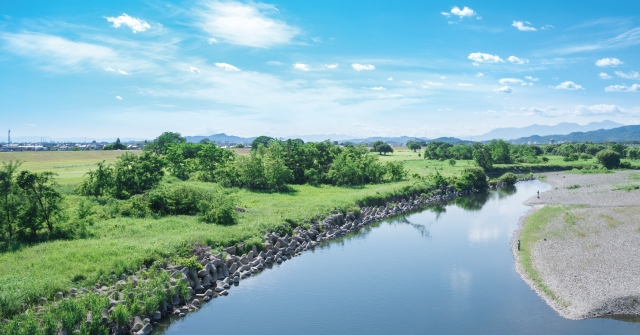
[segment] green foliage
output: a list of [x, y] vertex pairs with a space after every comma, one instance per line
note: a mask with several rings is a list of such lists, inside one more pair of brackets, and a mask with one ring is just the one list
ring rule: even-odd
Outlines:
[[488, 188], [487, 177], [483, 169], [479, 167], [470, 167], [465, 169], [464, 169], [458, 178], [456, 178], [454, 186], [458, 191], [464, 190], [468, 190], [475, 189], [480, 191], [484, 191]]
[[103, 162], [97, 163], [97, 169], [94, 171], [92, 170], [86, 173], [86, 176], [82, 183], [76, 188], [76, 193], [80, 195], [99, 197], [111, 194], [114, 186], [114, 173], [111, 165], [106, 165], [104, 160]]
[[285, 165], [284, 156], [284, 147], [278, 142], [272, 142], [269, 147], [259, 146], [256, 150], [252, 150], [249, 155], [241, 156], [236, 156], [221, 168], [217, 172], [217, 178], [224, 186], [231, 187], [244, 187], [256, 190], [281, 191], [286, 189], [286, 184], [293, 178], [293, 174], [289, 168]]
[[388, 153], [393, 153], [394, 151], [392, 147], [388, 144], [381, 141], [375, 141], [372, 145], [371, 153], [372, 152], [378, 152], [381, 156], [382, 154], [386, 155]]
[[149, 153], [150, 152], [146, 152], [139, 156], [134, 155], [130, 153], [126, 153], [120, 157], [114, 166], [113, 173], [113, 177], [114, 183], [112, 193], [115, 198], [122, 199], [127, 199], [133, 195], [140, 194], [157, 186], [164, 175], [164, 162], [160, 158]]
[[508, 172], [499, 177], [499, 181], [504, 183], [510, 186], [514, 185], [517, 181], [518, 178], [514, 173]]
[[152, 142], [147, 144], [144, 149], [148, 151], [157, 155], [165, 155], [167, 151], [172, 145], [180, 143], [186, 143], [186, 138], [182, 137], [180, 133], [172, 132], [165, 132], [159, 136]]
[[191, 256], [193, 257], [178, 258], [174, 259], [172, 263], [175, 265], [179, 265], [184, 266], [188, 268], [193, 269], [197, 271], [202, 269], [204, 267], [197, 261], [196, 256]]
[[260, 146], [267, 147], [268, 147], [270, 143], [276, 141], [274, 138], [266, 136], [260, 136], [258, 137], [252, 141], [251, 148], [253, 150], [257, 150]]
[[505, 141], [501, 139], [494, 139], [485, 147], [490, 151], [493, 164], [507, 164], [511, 163], [511, 145]]
[[105, 145], [102, 150], [128, 150], [128, 148], [126, 145], [122, 144], [119, 138], [117, 138], [116, 142], [111, 144]]
[[456, 160], [454, 159], [450, 159], [449, 161], [449, 165], [453, 167], [454, 166], [456, 165]]
[[626, 154], [627, 158], [628, 158], [633, 161], [638, 161], [636, 160], [640, 159], [640, 149], [638, 148], [633, 148], [633, 147], [627, 149]]
[[620, 155], [618, 152], [611, 150], [606, 149], [597, 153], [596, 157], [597, 161], [605, 167], [605, 168], [610, 169], [617, 168], [620, 164]]
[[386, 180], [393, 182], [404, 180], [407, 178], [408, 173], [404, 167], [404, 163], [401, 161], [387, 161], [384, 167], [386, 171]]
[[345, 185], [349, 185], [353, 186], [371, 183], [378, 183], [382, 181], [386, 172], [384, 168], [380, 163], [377, 157], [369, 155], [366, 147], [361, 146], [346, 148], [335, 158], [327, 174], [327, 178], [332, 184], [340, 186]]
[[419, 150], [423, 147], [417, 142], [413, 141], [409, 141], [408, 143], [407, 141], [407, 148], [414, 151], [415, 153], [418, 149]]
[[564, 157], [563, 160], [566, 162], [577, 161], [580, 157], [581, 156], [577, 153], [570, 153], [570, 154]]
[[[55, 216], [61, 212], [60, 204], [62, 200], [62, 196], [55, 189], [56, 183], [53, 178], [57, 175], [51, 172], [33, 173], [23, 169], [16, 178], [17, 185], [24, 191], [28, 203], [32, 204], [27, 211], [28, 218], [28, 224], [31, 225], [32, 234], [35, 238], [39, 223], [45, 224], [50, 233], [53, 233], [53, 223]], [[35, 222], [36, 226], [32, 226]]]
[[484, 169], [491, 169], [493, 166], [493, 156], [491, 150], [486, 146], [476, 141], [473, 146], [474, 147], [473, 158], [478, 166]]
[[235, 210], [235, 206], [232, 198], [231, 197], [221, 193], [217, 193], [213, 194], [209, 194], [205, 199], [200, 202], [199, 207], [200, 212], [202, 213], [201, 218], [204, 222], [222, 225], [232, 225], [237, 223], [237, 214]]

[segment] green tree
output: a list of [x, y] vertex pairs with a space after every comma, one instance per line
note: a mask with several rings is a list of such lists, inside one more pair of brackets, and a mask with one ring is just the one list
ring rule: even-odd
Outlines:
[[47, 225], [48, 233], [53, 233], [53, 217], [60, 212], [62, 197], [60, 193], [55, 190], [56, 183], [54, 178], [57, 174], [52, 172], [32, 173], [28, 171], [21, 171], [17, 177], [17, 184], [26, 194], [28, 199], [38, 205], [37, 219]]
[[136, 194], [141, 194], [148, 190], [152, 189], [157, 186], [164, 175], [163, 169], [165, 165], [162, 159], [153, 155], [149, 152], [145, 152], [138, 156], [130, 153], [126, 153], [118, 158], [114, 166], [114, 186], [112, 192], [114, 197], [121, 199], [127, 199]]
[[481, 191], [485, 191], [488, 187], [487, 178], [485, 173], [483, 169], [479, 167], [470, 167], [464, 169], [454, 183], [457, 190], [468, 190], [475, 189]]
[[252, 141], [251, 148], [253, 150], [257, 150], [260, 145], [265, 146], [263, 147], [268, 147], [270, 143], [275, 141], [275, 139], [271, 137], [265, 136], [260, 136], [258, 137]]
[[388, 144], [381, 141], [377, 141], [373, 143], [372, 152], [378, 152], [381, 156], [382, 154], [386, 155], [386, 153], [392, 153], [394, 152], [392, 147]]
[[628, 148], [627, 151], [627, 156], [630, 160], [635, 161], [639, 159], [640, 159], [640, 149], [636, 148]]
[[214, 145], [204, 145], [198, 153], [197, 156], [197, 162], [198, 170], [200, 173], [198, 178], [203, 181], [215, 181], [216, 171], [230, 160], [232, 159], [235, 154], [232, 150], [221, 148]]
[[478, 166], [484, 169], [491, 169], [493, 166], [493, 162], [492, 155], [488, 147], [481, 143], [477, 142], [472, 146], [474, 147], [473, 158]]
[[493, 139], [487, 146], [490, 152], [491, 152], [492, 160], [494, 164], [507, 164], [511, 163], [511, 145], [505, 141], [501, 139]]
[[210, 144], [213, 142], [208, 138], [204, 138], [200, 140], [199, 143], [200, 144]]
[[605, 168], [610, 169], [617, 168], [620, 164], [620, 155], [615, 151], [607, 149], [606, 149], [597, 153], [596, 157], [598, 162], [604, 166]]
[[114, 186], [114, 175], [112, 167], [110, 164], [105, 164], [105, 160], [104, 162], [97, 163], [97, 170], [91, 170], [85, 174], [85, 177], [80, 185], [76, 189], [76, 193], [80, 195], [99, 197], [110, 194]]
[[180, 133], [174, 132], [165, 132], [152, 141], [154, 142], [148, 143], [144, 149], [157, 155], [165, 155], [169, 147], [175, 144], [182, 143], [186, 143], [186, 138], [182, 137]]
[[423, 147], [417, 142], [413, 141], [409, 141], [407, 144], [407, 148], [414, 151], [415, 153], [418, 149], [419, 150]]
[[199, 153], [206, 145], [184, 142], [174, 144], [168, 147], [163, 158], [167, 163], [168, 168], [173, 175], [182, 180], [187, 180], [191, 173], [195, 172], [198, 168], [197, 159]]
[[625, 155], [627, 147], [623, 144], [619, 143], [615, 143], [610, 146], [610, 150], [612, 150], [616, 152], [620, 155], [620, 158], [624, 158], [626, 157]]
[[122, 144], [119, 138], [117, 138], [116, 142], [111, 144], [105, 145], [103, 148], [103, 150], [128, 150], [128, 148], [126, 145]]
[[20, 161], [9, 161], [9, 163], [2, 163], [2, 167], [0, 169], [0, 227], [8, 236], [9, 243], [11, 242], [16, 232], [16, 224], [20, 210], [20, 190], [15, 181], [14, 175], [21, 163]]
[[449, 161], [449, 165], [452, 167], [454, 167], [456, 164], [456, 160], [454, 159], [450, 159]]
[[401, 161], [387, 161], [384, 167], [386, 171], [387, 180], [394, 182], [398, 181], [405, 180], [408, 174], [408, 173], [404, 167], [404, 163]]

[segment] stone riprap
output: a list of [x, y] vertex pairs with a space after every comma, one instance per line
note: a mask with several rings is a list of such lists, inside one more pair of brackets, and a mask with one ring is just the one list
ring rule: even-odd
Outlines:
[[[640, 253], [640, 223], [637, 219], [640, 215], [640, 191], [614, 190], [622, 185], [634, 185], [640, 173], [632, 171], [619, 171], [613, 174], [584, 174], [546, 173], [546, 180], [553, 189], [531, 197], [524, 203], [535, 207], [520, 221], [520, 228], [513, 236], [512, 249], [516, 262], [516, 270], [532, 289], [563, 317], [571, 319], [579, 319], [609, 315], [640, 315], [640, 262], [637, 257]], [[562, 210], [557, 217], [546, 223], [538, 235], [539, 239], [532, 245], [523, 247], [529, 248], [533, 268], [537, 271], [544, 285], [555, 294], [556, 299], [547, 295], [530, 279], [521, 266], [517, 243], [528, 216], [546, 205], [563, 205], [572, 206]]]

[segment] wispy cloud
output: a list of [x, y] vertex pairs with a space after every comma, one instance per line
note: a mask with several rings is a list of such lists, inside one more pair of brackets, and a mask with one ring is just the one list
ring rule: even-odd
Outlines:
[[484, 73], [480, 72], [479, 72], [474, 76], [479, 77], [483, 77], [484, 75]]
[[513, 88], [512, 90], [509, 86], [503, 86], [503, 87], [495, 89], [492, 90], [497, 93], [509, 94], [513, 92]]
[[623, 64], [623, 62], [616, 58], [604, 58], [596, 61], [595, 65], [601, 67], [615, 67], [619, 65]]
[[215, 63], [215, 66], [222, 68], [227, 71], [240, 71], [240, 69], [232, 65], [227, 63], [223, 63], [219, 62], [220, 63]]
[[520, 31], [537, 31], [537, 29], [533, 27], [532, 27], [530, 22], [517, 21], [513, 21], [512, 26], [516, 28]]
[[634, 84], [630, 86], [618, 85], [612, 85], [605, 88], [605, 92], [639, 92], [640, 90], [640, 85], [638, 84]]
[[461, 20], [466, 17], [472, 17], [478, 15], [475, 11], [470, 8], [465, 6], [463, 9], [458, 8], [460, 7], [455, 6], [448, 12], [441, 12], [441, 14], [448, 18], [452, 16], [456, 16], [457, 17]]
[[552, 25], [548, 25], [550, 24], [546, 25], [540, 28], [542, 30], [550, 30], [556, 28]]
[[499, 83], [503, 85], [510, 84], [520, 84], [524, 82], [523, 80], [515, 78], [503, 78], [499, 80]]
[[608, 74], [604, 72], [600, 72], [602, 73], [599, 73], [599, 77], [602, 79], [612, 79], [612, 77]]
[[470, 83], [458, 83], [458, 86], [463, 87], [474, 87], [474, 85]]
[[554, 87], [556, 88], [554, 89], [571, 90], [584, 90], [584, 88], [580, 85], [573, 83], [575, 82], [570, 81], [566, 81], [562, 83]]
[[640, 73], [636, 72], [637, 71], [632, 71], [629, 73], [627, 73], [619, 71], [615, 71], [615, 74], [619, 77], [625, 79], [627, 79], [640, 80]]
[[509, 58], [508, 56], [508, 61], [513, 64], [525, 64], [529, 62], [529, 60], [527, 59], [521, 58], [514, 56], [510, 56]]
[[334, 63], [335, 64], [325, 64], [325, 67], [329, 69], [334, 69], [338, 68], [338, 64]]
[[218, 43], [217, 39], [213, 38], [208, 38], [207, 40], [208, 44], [216, 44]]
[[590, 43], [579, 45], [570, 46], [557, 50], [560, 54], [567, 54], [583, 52], [588, 52], [601, 50], [618, 49], [640, 44], [640, 26], [621, 33], [615, 36]]
[[224, 42], [237, 45], [259, 48], [268, 48], [290, 43], [300, 33], [300, 29], [282, 21], [271, 18], [267, 15], [279, 12], [275, 6], [261, 3], [244, 3], [232, 1], [214, 1], [206, 1], [201, 8], [193, 9], [198, 16], [197, 26], [211, 36]]
[[199, 75], [200, 74], [200, 70], [198, 68], [194, 67], [190, 67], [189, 70], [191, 72], [195, 74], [195, 75]]
[[505, 61], [502, 59], [497, 55], [493, 55], [485, 53], [475, 52], [477, 53], [471, 53], [468, 57], [468, 59], [472, 60], [474, 65], [478, 65], [481, 63], [501, 63]]
[[357, 71], [367, 71], [374, 70], [375, 68], [375, 66], [370, 64], [360, 64], [354, 63], [353, 65], [352, 63], [352, 68]]
[[371, 90], [380, 91], [386, 90], [386, 88], [382, 87], [372, 87]]
[[114, 97], [118, 100], [122, 100], [124, 99], [120, 96], [119, 96]]
[[122, 26], [129, 27], [134, 33], [143, 32], [152, 27], [145, 21], [137, 18], [131, 17], [124, 12], [121, 16], [115, 17], [105, 17], [107, 21], [113, 23], [113, 27], [118, 28]]
[[267, 64], [270, 65], [275, 66], [279, 66], [283, 65], [283, 63], [279, 61], [268, 61]]
[[539, 78], [535, 78], [531, 76], [525, 76], [525, 80], [526, 79], [530, 81], [536, 82], [539, 81]]

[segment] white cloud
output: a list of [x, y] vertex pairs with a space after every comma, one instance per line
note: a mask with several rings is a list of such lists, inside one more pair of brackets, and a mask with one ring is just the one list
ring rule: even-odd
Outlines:
[[615, 67], [619, 65], [623, 64], [623, 62], [616, 58], [602, 58], [604, 59], [597, 60], [595, 64], [596, 66], [603, 67]]
[[512, 26], [516, 27], [519, 31], [536, 31], [537, 29], [533, 27], [529, 26], [532, 24], [529, 22], [517, 21], [513, 21]]
[[508, 56], [508, 61], [512, 63], [513, 64], [524, 64], [529, 62], [529, 60], [521, 58], [519, 58], [515, 56], [510, 56], [509, 58]]
[[458, 86], [463, 87], [474, 87], [474, 85], [469, 83], [458, 83]]
[[200, 70], [198, 68], [194, 67], [190, 67], [189, 70], [191, 72], [197, 75], [201, 74], [200, 73]]
[[32, 124], [28, 123], [29, 124], [25, 124], [26, 126], [33, 127], [37, 127], [37, 125], [36, 124]]
[[531, 76], [525, 76], [525, 80], [526, 79], [530, 81], [536, 82], [540, 79], [539, 78], [535, 78]]
[[111, 72], [115, 72], [116, 70], [110, 67], [106, 67], [108, 68], [105, 68], [105, 71]]
[[553, 25], [548, 25], [550, 24], [546, 25], [542, 27], [541, 26], [541, 30], [549, 30], [555, 28]]
[[207, 40], [208, 44], [216, 44], [219, 42], [214, 38], [210, 38]]
[[413, 84], [413, 82], [412, 81], [402, 80], [403, 83], [408, 84]]
[[403, 95], [399, 94], [389, 94], [385, 95], [380, 95], [379, 98], [391, 98], [391, 99], [403, 97]]
[[386, 80], [391, 81], [393, 81], [393, 79], [394, 78], [390, 77]]
[[434, 86], [442, 86], [443, 84], [439, 82], [427, 82], [427, 85]]
[[618, 85], [612, 85], [605, 88], [605, 92], [639, 92], [640, 90], [640, 85], [638, 84], [634, 84], [630, 86]]
[[116, 96], [115, 98], [119, 100], [123, 100], [124, 99], [120, 96]]
[[196, 25], [207, 33], [225, 42], [237, 45], [259, 48], [267, 48], [290, 43], [300, 32], [299, 28], [291, 26], [282, 21], [270, 18], [267, 14], [280, 13], [275, 6], [259, 3], [245, 3], [230, 1], [223, 2], [214, 0], [205, 2], [203, 8], [198, 8], [193, 11], [200, 17]]
[[476, 77], [483, 77], [484, 75], [484, 73], [480, 72], [479, 71], [476, 75]]
[[303, 71], [309, 71], [309, 66], [308, 64], [300, 63], [295, 63], [293, 66], [295, 69]]
[[581, 105], [576, 106], [572, 112], [572, 114], [584, 116], [612, 115], [620, 115], [625, 114], [625, 110], [619, 106], [613, 105], [601, 104], [596, 105], [588, 106]]
[[443, 80], [447, 79], [447, 77], [445, 76], [441, 76], [440, 79]]
[[279, 66], [283, 65], [282, 62], [276, 61], [268, 61], [267, 64], [270, 65], [275, 66]]
[[146, 22], [137, 18], [131, 17], [124, 12], [122, 16], [116, 17], [105, 17], [108, 22], [113, 22], [113, 27], [118, 28], [122, 26], [127, 26], [135, 33], [139, 32], [143, 32], [152, 27]]
[[625, 79], [627, 79], [640, 80], [640, 73], [639, 73], [635, 71], [631, 71], [630, 73], [626, 73], [619, 71], [615, 71], [615, 74], [619, 77]]
[[495, 89], [492, 90], [497, 93], [502, 93], [509, 94], [513, 92], [513, 90], [508, 86], [503, 86], [503, 87]]
[[492, 55], [484, 53], [476, 52], [478, 53], [471, 53], [468, 57], [468, 59], [474, 61], [473, 65], [477, 65], [480, 63], [500, 63], [505, 61], [496, 55]]
[[455, 6], [449, 11], [451, 12], [441, 12], [441, 14], [447, 17], [452, 17], [450, 16], [454, 15], [460, 18], [461, 21], [464, 17], [471, 17], [477, 15], [477, 13], [473, 10], [466, 6], [461, 9], [459, 7]]
[[118, 69], [118, 73], [124, 75], [130, 75], [130, 73], [128, 73], [125, 71]]
[[573, 83], [575, 82], [570, 81], [566, 81], [560, 84], [555, 87], [556, 89], [573, 90], [584, 90], [584, 88], [580, 85]]
[[215, 66], [225, 69], [227, 71], [239, 71], [241, 70], [232, 65], [225, 63], [215, 63]]
[[325, 67], [329, 69], [336, 69], [338, 66], [338, 64], [334, 64], [336, 63], [332, 64], [325, 64]]
[[523, 80], [515, 78], [503, 78], [499, 80], [499, 83], [503, 85], [510, 84], [519, 84], [524, 82]]
[[354, 63], [353, 65], [352, 63], [352, 68], [357, 71], [365, 71], [374, 70], [375, 68], [375, 66], [370, 64], [360, 64]]
[[380, 91], [387, 90], [383, 87], [372, 87], [371, 90]]
[[608, 74], [604, 72], [600, 72], [602, 73], [599, 73], [599, 77], [602, 79], [612, 79], [612, 77]]

